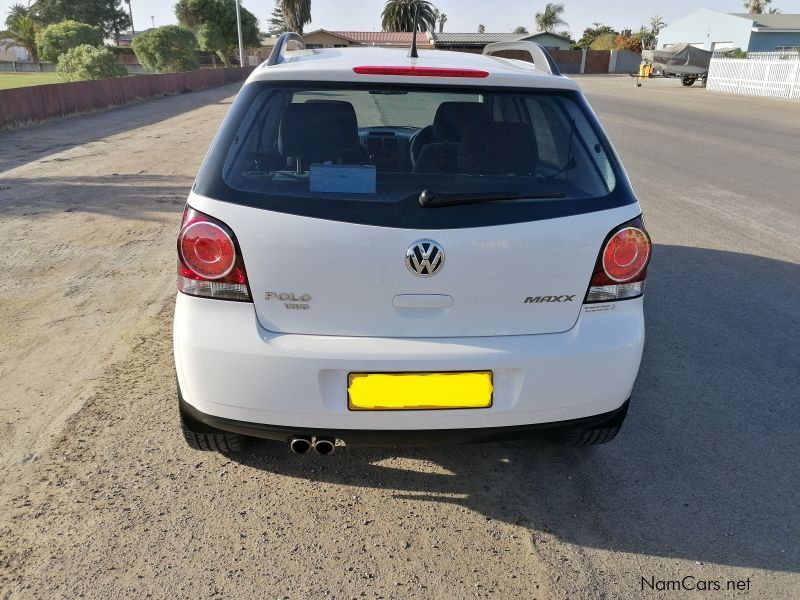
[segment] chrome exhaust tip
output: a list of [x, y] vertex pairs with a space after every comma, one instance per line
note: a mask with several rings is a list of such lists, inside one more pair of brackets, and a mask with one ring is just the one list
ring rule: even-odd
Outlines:
[[311, 449], [312, 445], [310, 437], [304, 436], [294, 436], [289, 439], [289, 448], [292, 453], [297, 454], [305, 454]]
[[314, 442], [313, 447], [316, 452], [321, 455], [328, 455], [333, 453], [335, 449], [335, 438], [322, 437], [320, 438], [315, 438]]

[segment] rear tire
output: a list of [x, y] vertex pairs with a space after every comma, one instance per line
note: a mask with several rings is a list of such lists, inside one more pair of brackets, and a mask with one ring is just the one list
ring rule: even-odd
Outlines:
[[549, 436], [551, 441], [561, 445], [566, 445], [578, 447], [582, 447], [603, 444], [610, 442], [616, 437], [620, 430], [627, 414], [628, 406], [627, 401], [624, 408], [607, 421], [592, 427], [577, 427], [565, 429]]
[[682, 85], [686, 87], [692, 86], [695, 82], [696, 78], [691, 77], [687, 76], [682, 78]]
[[219, 452], [225, 454], [234, 454], [240, 452], [244, 447], [244, 441], [241, 435], [235, 434], [223, 434], [201, 433], [195, 432], [189, 429], [183, 422], [181, 425], [184, 438], [188, 446], [194, 450]]
[[183, 408], [184, 402], [180, 388], [176, 380], [180, 423], [183, 436], [188, 446], [194, 450], [219, 452], [225, 454], [234, 454], [242, 451], [246, 443], [245, 437], [238, 434], [211, 430], [201, 431], [206, 428], [202, 423], [195, 421]]

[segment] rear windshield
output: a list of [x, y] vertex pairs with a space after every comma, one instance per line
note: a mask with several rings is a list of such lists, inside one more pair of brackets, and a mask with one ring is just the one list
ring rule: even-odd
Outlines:
[[[351, 213], [343, 204], [353, 203], [374, 212], [393, 205], [414, 205], [425, 190], [436, 199], [456, 200], [462, 196], [496, 198], [514, 196], [515, 205], [554, 200], [561, 203], [607, 197], [618, 184], [607, 144], [573, 92], [447, 89], [383, 86], [284, 84], [250, 84], [243, 90], [214, 145], [198, 182], [218, 192], [238, 193], [251, 204], [263, 200], [263, 207], [314, 215], [316, 209], [330, 218], [334, 206]], [[209, 185], [209, 180], [221, 177], [223, 185]]]

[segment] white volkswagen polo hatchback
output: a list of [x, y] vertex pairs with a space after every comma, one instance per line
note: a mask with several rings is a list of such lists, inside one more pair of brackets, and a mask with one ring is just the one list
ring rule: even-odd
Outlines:
[[[200, 450], [236, 451], [248, 436], [287, 441], [293, 451], [333, 452], [337, 439], [347, 444], [409, 445], [497, 440], [548, 430], [577, 445], [607, 442], [615, 436], [625, 416], [644, 346], [643, 293], [651, 246], [632, 187], [614, 151], [576, 83], [560, 75], [548, 53], [533, 43], [490, 44], [483, 55], [423, 50], [416, 59], [401, 49], [305, 49], [298, 34], [283, 34], [269, 60], [255, 70], [237, 96], [204, 161], [188, 201], [178, 239], [178, 292], [174, 322], [174, 350], [182, 424], [187, 443]], [[528, 53], [533, 62], [498, 57]]]

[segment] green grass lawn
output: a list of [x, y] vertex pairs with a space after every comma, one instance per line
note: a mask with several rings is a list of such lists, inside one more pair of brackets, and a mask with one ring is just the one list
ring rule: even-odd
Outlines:
[[46, 84], [59, 83], [56, 73], [52, 72], [40, 73], [16, 73], [0, 72], [0, 90]]

